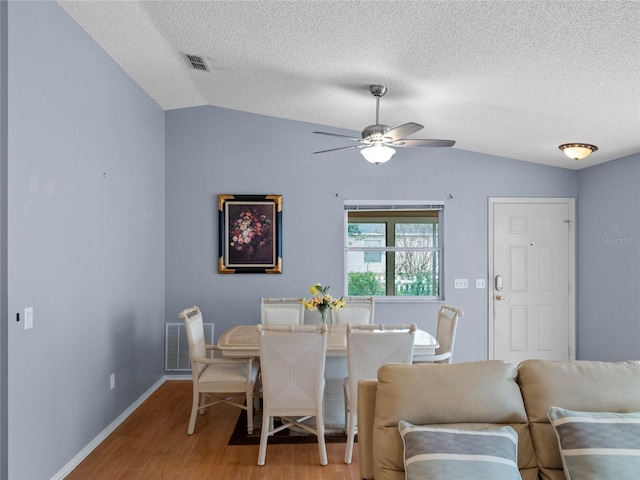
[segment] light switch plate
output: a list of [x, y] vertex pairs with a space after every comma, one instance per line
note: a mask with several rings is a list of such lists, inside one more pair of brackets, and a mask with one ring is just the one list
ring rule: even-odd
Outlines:
[[454, 282], [454, 288], [459, 289], [464, 289], [468, 288], [468, 279], [455, 279]]
[[485, 289], [486, 287], [485, 279], [476, 279], [476, 289]]
[[26, 307], [24, 311], [24, 328], [25, 330], [33, 328], [33, 307]]

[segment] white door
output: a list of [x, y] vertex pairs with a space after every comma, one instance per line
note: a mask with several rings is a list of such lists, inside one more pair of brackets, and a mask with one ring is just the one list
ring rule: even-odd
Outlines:
[[575, 254], [574, 213], [574, 199], [490, 199], [490, 283], [488, 291], [492, 294], [489, 300], [490, 320], [489, 358], [503, 360], [517, 365], [521, 361], [532, 358], [552, 360], [566, 360], [575, 358], [574, 259]]

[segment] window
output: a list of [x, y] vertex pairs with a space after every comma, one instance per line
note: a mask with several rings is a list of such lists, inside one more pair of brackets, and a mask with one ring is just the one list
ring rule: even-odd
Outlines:
[[371, 205], [353, 202], [345, 204], [346, 216], [346, 225], [345, 262], [347, 286], [347, 295], [368, 295], [394, 297], [416, 297], [437, 300], [442, 298], [441, 290], [443, 266], [442, 243], [442, 224], [443, 204], [409, 205]]
[[[369, 263], [382, 263], [382, 256], [381, 251], [377, 250], [364, 250], [364, 262]], [[375, 247], [379, 247], [384, 246], [382, 238], [364, 238], [364, 246], [370, 248]]]

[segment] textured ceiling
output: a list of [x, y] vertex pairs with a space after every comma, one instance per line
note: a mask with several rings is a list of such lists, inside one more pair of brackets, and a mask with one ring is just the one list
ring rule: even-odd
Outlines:
[[[572, 169], [581, 168], [640, 152], [640, 3], [635, 1], [350, 1], [58, 1], [62, 7], [164, 110], [209, 105], [325, 125], [356, 132], [375, 122], [375, 100], [368, 91], [368, 84], [382, 84], [389, 88], [381, 103], [380, 122], [393, 126], [415, 121], [426, 127], [411, 137], [453, 139], [456, 148]], [[570, 141], [596, 144], [600, 150], [578, 163], [565, 157], [557, 146]], [[189, 69], [180, 52], [203, 56], [211, 69], [210, 73]], [[350, 144], [337, 138], [325, 137], [321, 148], [331, 148]]]

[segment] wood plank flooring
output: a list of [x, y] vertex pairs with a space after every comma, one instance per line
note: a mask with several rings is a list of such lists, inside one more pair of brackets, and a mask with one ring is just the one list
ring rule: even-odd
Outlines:
[[192, 385], [190, 381], [167, 381], [81, 463], [67, 476], [66, 480], [114, 480], [118, 479], [133, 480], [201, 480], [223, 479], [228, 480], [287, 480], [291, 479], [318, 480], [359, 480], [356, 444], [352, 465], [343, 464], [345, 444], [327, 444], [328, 466], [320, 466], [317, 444], [283, 445], [267, 445], [266, 465], [257, 466], [258, 446], [228, 446], [227, 442], [233, 430], [239, 415], [246, 412], [222, 403], [209, 408], [205, 414], [198, 416], [194, 434], [190, 436], [186, 433], [191, 405]]

